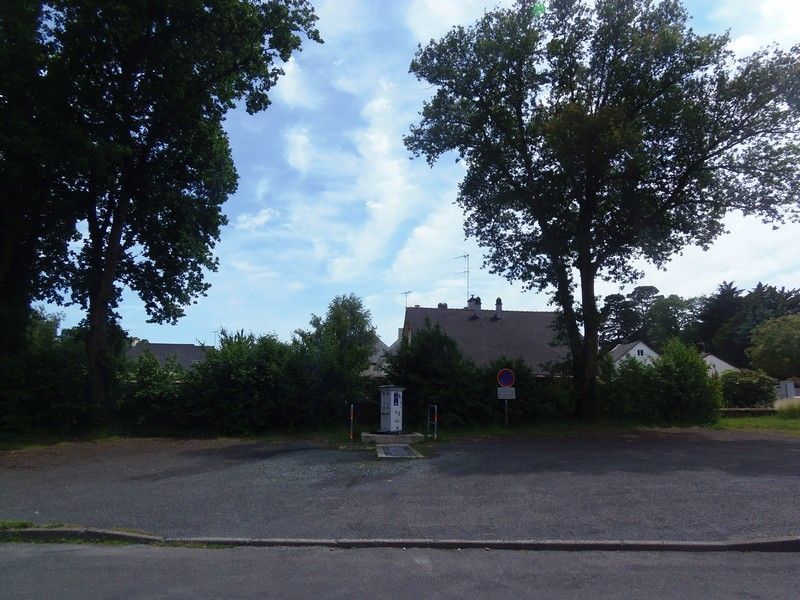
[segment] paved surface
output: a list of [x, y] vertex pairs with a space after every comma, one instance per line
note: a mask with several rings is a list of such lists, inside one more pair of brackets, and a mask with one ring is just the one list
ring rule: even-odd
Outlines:
[[114, 443], [71, 444], [0, 455], [0, 518], [139, 529], [169, 536], [383, 538], [714, 540], [800, 535], [800, 438], [719, 432], [660, 432], [441, 444], [429, 459], [409, 461], [379, 461], [373, 451], [317, 449], [308, 446], [217, 441], [122, 440]]
[[16, 545], [0, 545], [0, 569], [4, 598], [57, 598], [61, 599], [114, 598], [506, 598], [626, 599], [691, 598], [716, 599], [797, 598], [797, 562], [800, 556], [739, 553], [705, 554], [615, 553], [552, 553], [467, 551], [282, 549], [183, 549], [122, 546]]

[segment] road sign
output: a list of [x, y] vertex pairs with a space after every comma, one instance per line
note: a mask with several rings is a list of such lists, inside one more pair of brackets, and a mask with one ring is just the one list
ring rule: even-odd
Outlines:
[[497, 399], [516, 399], [515, 387], [498, 387], [497, 390]]
[[515, 381], [515, 375], [510, 369], [504, 368], [498, 372], [497, 377], [497, 383], [502, 387], [510, 387], [514, 385]]

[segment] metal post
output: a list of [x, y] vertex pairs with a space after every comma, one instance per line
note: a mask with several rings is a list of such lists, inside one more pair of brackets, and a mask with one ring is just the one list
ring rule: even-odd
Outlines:
[[433, 405], [434, 407], [434, 441], [436, 441], [438, 436], [438, 405]]
[[507, 397], [504, 401], [505, 409], [505, 426], [508, 427], [508, 401]]
[[350, 403], [350, 434], [349, 436], [351, 441], [355, 440], [354, 439], [354, 404]]

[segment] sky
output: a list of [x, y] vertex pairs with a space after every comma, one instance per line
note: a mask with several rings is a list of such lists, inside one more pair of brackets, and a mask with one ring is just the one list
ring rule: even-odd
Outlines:
[[[547, 294], [527, 291], [482, 268], [482, 251], [475, 242], [464, 238], [462, 212], [454, 203], [464, 170], [453, 154], [444, 157], [431, 169], [423, 159], [411, 159], [401, 140], [434, 90], [407, 72], [417, 46], [445, 33], [456, 24], [470, 24], [499, 2], [472, 0], [312, 0], [319, 18], [318, 26], [325, 44], [308, 43], [284, 66], [285, 74], [272, 93], [273, 104], [264, 112], [251, 116], [239, 108], [227, 114], [226, 125], [239, 178], [238, 190], [223, 207], [229, 221], [216, 248], [220, 268], [206, 278], [212, 287], [175, 325], [148, 324], [143, 304], [132, 294], [126, 294], [119, 308], [122, 326], [133, 336], [159, 342], [215, 344], [220, 328], [274, 334], [287, 341], [295, 329], [307, 327], [312, 313], [322, 315], [335, 295], [356, 293], [370, 311], [379, 335], [387, 344], [395, 340], [404, 319], [404, 304], [464, 306], [467, 296], [464, 254], [469, 254], [469, 291], [491, 306], [501, 296], [505, 310], [549, 310]], [[723, 279], [748, 289], [759, 281], [800, 288], [800, 223], [775, 229], [754, 219], [731, 215], [726, 222], [729, 234], [719, 238], [707, 252], [691, 247], [660, 271], [641, 263], [646, 275], [640, 284], [655, 285], [662, 293], [692, 296], [710, 293]], [[685, 2], [699, 33], [730, 31], [732, 49], [743, 55], [774, 41], [787, 47], [800, 41], [800, 3], [795, 0], [723, 0]], [[67, 327], [83, 317], [75, 307], [64, 309]], [[600, 283], [599, 294], [618, 293], [619, 285]]]

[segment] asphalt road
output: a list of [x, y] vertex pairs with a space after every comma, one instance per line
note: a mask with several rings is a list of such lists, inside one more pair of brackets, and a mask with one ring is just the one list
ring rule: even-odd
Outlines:
[[716, 599], [797, 598], [797, 555], [744, 553], [695, 554], [657, 553], [589, 553], [417, 550], [346, 550], [283, 548], [195, 549], [129, 546], [44, 545], [0, 544], [0, 577], [3, 599], [169, 598], [499, 598], [628, 599], [691, 598]]
[[321, 449], [298, 445], [206, 441], [124, 440], [113, 443], [73, 444], [0, 454], [0, 518], [137, 529], [169, 536], [363, 538], [586, 539], [705, 540], [775, 537], [800, 534], [800, 438], [706, 432], [611, 434], [441, 444], [429, 459], [408, 461], [379, 461], [365, 451]]

